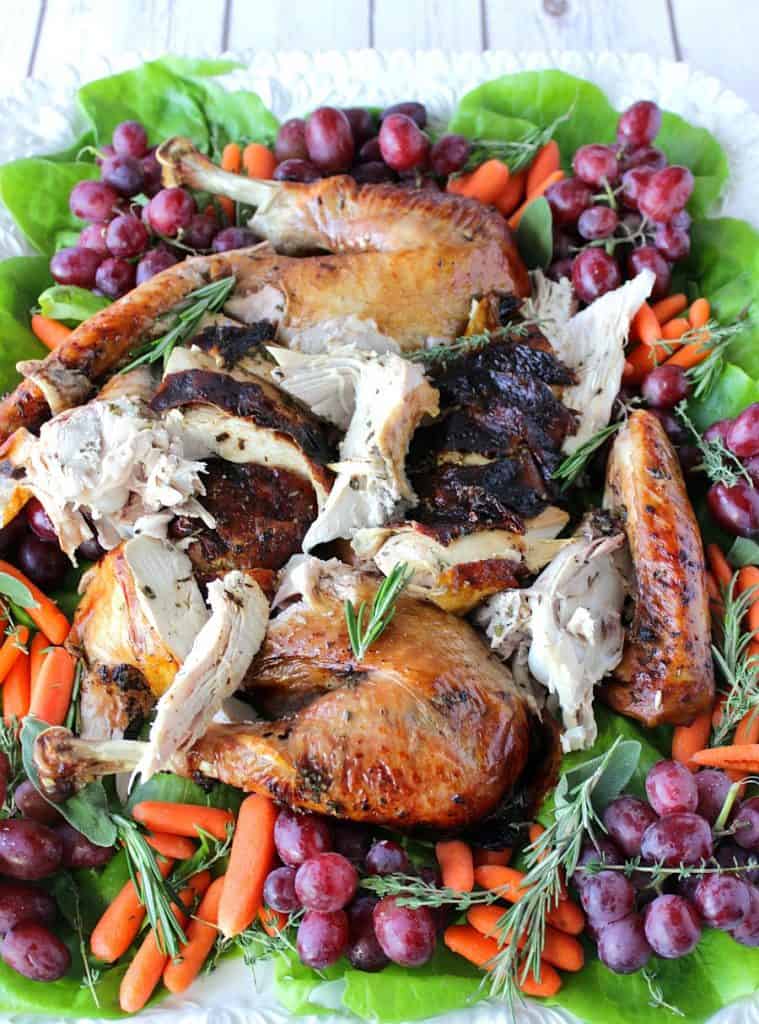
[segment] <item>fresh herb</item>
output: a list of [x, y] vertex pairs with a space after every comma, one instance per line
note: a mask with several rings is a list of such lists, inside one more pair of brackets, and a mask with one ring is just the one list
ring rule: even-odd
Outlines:
[[517, 230], [517, 244], [521, 255], [528, 269], [545, 269], [551, 261], [553, 250], [553, 217], [550, 206], [544, 196], [539, 196], [528, 205], [519, 223]]
[[284, 926], [271, 935], [258, 923], [240, 933], [238, 939], [246, 966], [253, 968], [257, 961], [268, 959], [278, 954], [296, 951], [292, 938], [292, 931], [303, 917], [304, 911], [298, 911], [290, 914]]
[[80, 699], [82, 679], [84, 670], [83, 662], [81, 659], [77, 659], [70, 703], [64, 723], [64, 727], [75, 733], [79, 733], [81, 724], [80, 719]]
[[467, 336], [460, 336], [448, 343], [414, 351], [406, 357], [411, 361], [424, 363], [426, 365], [436, 364], [444, 368], [459, 357], [486, 349], [492, 343], [508, 337], [525, 337], [532, 327], [540, 326], [541, 321], [534, 319], [519, 320], [510, 321], [496, 328]]
[[4, 754], [8, 762], [8, 772], [5, 798], [0, 810], [0, 814], [3, 818], [11, 816], [15, 810], [13, 795], [16, 788], [24, 778], [21, 744], [19, 738], [18, 721], [14, 715], [7, 721], [0, 717], [0, 753]]
[[721, 483], [729, 487], [734, 486], [742, 476], [753, 487], [752, 479], [742, 463], [726, 446], [720, 437], [707, 439], [700, 433], [687, 414], [687, 401], [681, 401], [675, 408], [675, 413], [692, 435], [695, 445], [701, 454], [702, 462], [694, 469], [704, 472], [711, 483]]
[[668, 867], [662, 864], [651, 865], [642, 862], [639, 856], [628, 860], [621, 864], [610, 864], [600, 861], [593, 861], [583, 865], [582, 871], [592, 875], [605, 871], [615, 871], [623, 873], [627, 877], [634, 875], [648, 874], [650, 877], [642, 888], [660, 890], [665, 882], [671, 879], [680, 880], [691, 878], [698, 878], [713, 874], [747, 874], [759, 868], [759, 860], [752, 857], [744, 864], [734, 861], [732, 865], [719, 865], [711, 866], [707, 863], [692, 865], [681, 864], [673, 867]]
[[436, 908], [447, 907], [463, 912], [473, 906], [497, 902], [501, 897], [497, 891], [478, 891], [464, 892], [436, 885], [414, 876], [399, 873], [383, 876], [371, 876], [361, 879], [361, 887], [368, 890], [381, 897], [396, 896], [399, 905], [415, 909], [422, 907]]
[[28, 587], [14, 577], [9, 574], [4, 572], [0, 572], [0, 595], [2, 595], [15, 604], [24, 609], [35, 609], [39, 607], [38, 603], [34, 598]]
[[121, 372], [126, 373], [143, 364], [152, 364], [162, 360], [165, 365], [175, 346], [182, 343], [194, 334], [202, 317], [207, 313], [216, 312], [222, 308], [234, 287], [236, 280], [234, 276], [229, 276], [204, 286], [189, 293], [176, 312], [173, 324], [165, 334], [158, 338], [147, 341], [136, 351], [132, 360]]
[[383, 581], [375, 593], [370, 610], [366, 601], [361, 601], [357, 611], [351, 601], [345, 600], [344, 612], [350, 644], [357, 661], [362, 661], [368, 649], [381, 635], [393, 619], [397, 600], [413, 576], [413, 572], [404, 561], [397, 564]]
[[650, 997], [649, 1005], [656, 1009], [663, 1009], [676, 1016], [685, 1017], [683, 1011], [676, 1006], [665, 1001], [664, 997], [663, 990], [656, 980], [657, 976], [650, 967], [645, 967], [642, 972], [642, 976], [648, 986]]
[[600, 429], [572, 453], [566, 457], [552, 475], [552, 479], [560, 481], [562, 492], [566, 491], [584, 472], [588, 462], [594, 453], [611, 437], [620, 429], [624, 421], [618, 421]]
[[516, 173], [530, 165], [540, 149], [552, 139], [557, 127], [571, 117], [574, 110], [574, 103], [571, 108], [544, 128], [530, 126], [519, 139], [504, 141], [480, 139], [474, 140], [470, 154], [464, 167], [452, 177], [456, 177], [474, 170], [487, 160], [496, 159], [506, 164], [512, 174]]
[[680, 345], [702, 341], [703, 350], [708, 352], [706, 359], [685, 371], [693, 386], [693, 398], [701, 400], [708, 395], [722, 375], [726, 362], [727, 350], [737, 334], [745, 328], [745, 314], [738, 321], [727, 325], [721, 325], [714, 320], [709, 320], [705, 327], [693, 328], [679, 338]]
[[171, 877], [172, 887], [179, 888], [180, 884], [199, 872], [209, 869], [229, 854], [234, 828], [229, 824], [225, 839], [219, 840], [202, 828], [197, 829], [200, 840], [199, 846], [190, 858], [182, 862]]
[[750, 652], [754, 633], [743, 629], [744, 618], [749, 608], [758, 595], [759, 587], [753, 586], [738, 594], [737, 589], [738, 573], [735, 573], [723, 593], [724, 604], [721, 627], [712, 646], [713, 657], [726, 687], [726, 694], [719, 723], [713, 728], [711, 746], [722, 746], [742, 719], [749, 713], [759, 714], [759, 656]]
[[100, 1008], [100, 1002], [96, 987], [101, 971], [97, 968], [93, 968], [88, 958], [88, 950], [84, 932], [79, 893], [77, 886], [69, 872], [62, 872], [54, 879], [54, 893], [56, 900], [76, 933], [83, 971], [83, 986], [88, 988], [94, 1003], [96, 1007]]

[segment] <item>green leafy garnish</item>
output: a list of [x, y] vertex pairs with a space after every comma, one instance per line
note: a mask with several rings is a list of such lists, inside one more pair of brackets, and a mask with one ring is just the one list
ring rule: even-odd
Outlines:
[[534, 319], [509, 320], [499, 327], [476, 334], [459, 336], [451, 342], [413, 351], [405, 357], [411, 361], [444, 368], [460, 357], [486, 349], [491, 343], [511, 337], [526, 337], [532, 327], [540, 327], [541, 321]]
[[574, 104], [570, 109], [556, 117], [543, 128], [522, 121], [524, 128], [516, 137], [502, 140], [480, 139], [474, 140], [470, 154], [464, 167], [453, 176], [457, 177], [461, 174], [474, 170], [487, 160], [496, 159], [507, 165], [513, 175], [530, 165], [540, 149], [554, 137], [559, 126], [571, 118]]
[[551, 262], [553, 251], [553, 218], [550, 207], [544, 196], [540, 196], [528, 205], [519, 223], [516, 238], [520, 253], [528, 269], [545, 268]]
[[723, 687], [726, 694], [719, 723], [713, 728], [711, 746], [722, 746], [745, 715], [751, 712], [759, 715], [759, 656], [750, 654], [750, 647], [755, 634], [743, 628], [744, 618], [753, 601], [757, 599], [759, 586], [750, 587], [741, 593], [737, 592], [738, 575], [736, 572], [723, 592], [723, 610], [721, 627], [712, 646], [713, 657], [723, 680]]
[[76, 934], [84, 978], [84, 982], [90, 993], [95, 1005], [100, 1008], [100, 1000], [96, 987], [100, 972], [100, 968], [93, 968], [89, 960], [81, 909], [79, 890], [68, 870], [56, 875], [53, 881], [53, 890], [56, 901], [67, 919], [71, 922]]
[[721, 483], [728, 487], [734, 486], [742, 477], [753, 487], [753, 482], [743, 463], [728, 449], [720, 437], [708, 439], [701, 434], [689, 416], [686, 402], [682, 401], [675, 408], [675, 413], [690, 432], [702, 458], [701, 463], [694, 469], [703, 472], [712, 483]]
[[42, 292], [37, 301], [41, 315], [57, 320], [73, 322], [78, 324], [88, 319], [95, 314], [110, 305], [110, 300], [87, 289], [68, 285], [54, 285]]
[[13, 795], [16, 788], [24, 778], [21, 744], [19, 738], [18, 721], [13, 715], [7, 722], [4, 718], [0, 718], [0, 750], [7, 758], [9, 767], [6, 788], [6, 795], [0, 811], [0, 816], [7, 817], [13, 814], [15, 810]]
[[397, 564], [383, 581], [376, 592], [370, 610], [365, 600], [361, 602], [357, 611], [352, 603], [346, 599], [344, 610], [348, 634], [353, 652], [358, 661], [363, 660], [367, 650], [385, 630], [394, 617], [396, 602], [414, 574], [404, 561]]
[[0, 572], [0, 595], [4, 596], [16, 605], [24, 609], [35, 609], [39, 607], [38, 603], [34, 598], [27, 586], [14, 577], [4, 572]]
[[560, 481], [562, 492], [566, 491], [583, 473], [591, 457], [611, 437], [622, 427], [623, 421], [612, 423], [596, 432], [574, 452], [565, 458], [552, 475], [552, 479]]
[[679, 340], [682, 345], [701, 341], [703, 351], [708, 352], [707, 357], [701, 362], [685, 371], [693, 386], [693, 399], [703, 400], [710, 394], [723, 373], [727, 362], [727, 351], [736, 337], [745, 327], [742, 320], [731, 324], [721, 325], [715, 320], [709, 320], [704, 328], [694, 328], [682, 335]]

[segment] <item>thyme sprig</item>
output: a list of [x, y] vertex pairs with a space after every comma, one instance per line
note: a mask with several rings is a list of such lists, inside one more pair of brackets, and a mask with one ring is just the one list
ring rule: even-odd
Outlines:
[[508, 141], [479, 139], [473, 141], [472, 148], [466, 163], [461, 170], [450, 177], [456, 177], [473, 170], [489, 159], [496, 159], [508, 165], [510, 173], [515, 173], [525, 168], [532, 162], [538, 151], [552, 139], [557, 127], [572, 116], [575, 103], [569, 109], [544, 128], [532, 126], [518, 139]]
[[684, 880], [690, 878], [698, 878], [713, 874], [743, 874], [759, 869], [759, 861], [752, 857], [745, 865], [734, 861], [732, 866], [728, 865], [724, 866], [705, 862], [695, 865], [682, 864], [671, 867], [658, 863], [653, 865], [642, 862], [640, 857], [629, 859], [621, 864], [611, 864], [600, 861], [592, 861], [583, 865], [582, 870], [592, 875], [604, 871], [615, 871], [623, 873], [627, 877], [645, 874], [651, 876], [642, 888], [659, 890], [668, 879]]
[[723, 608], [721, 628], [712, 646], [712, 653], [718, 670], [723, 680], [726, 694], [719, 723], [713, 728], [711, 746], [722, 746], [748, 712], [759, 714], [759, 656], [750, 652], [754, 633], [743, 626], [746, 613], [759, 594], [759, 586], [750, 587], [741, 593], [737, 591], [738, 573], [735, 573], [723, 593]]
[[501, 897], [497, 891], [480, 891], [462, 892], [437, 885], [414, 876], [400, 873], [384, 876], [370, 876], [361, 880], [361, 887], [368, 890], [381, 897], [396, 896], [398, 905], [416, 909], [423, 907], [435, 908], [446, 907], [463, 912], [476, 905], [491, 904], [498, 901]]
[[648, 986], [650, 998], [649, 1003], [650, 1006], [657, 1009], [663, 1009], [678, 1017], [685, 1017], [684, 1012], [678, 1007], [665, 1001], [662, 987], [658, 983], [657, 976], [650, 967], [645, 967], [641, 973], [643, 978]]
[[552, 479], [561, 482], [561, 492], [567, 491], [584, 471], [587, 464], [594, 453], [611, 437], [618, 432], [624, 421], [617, 421], [601, 429], [594, 434], [571, 454], [565, 458], [552, 475]]
[[721, 438], [708, 439], [700, 433], [688, 415], [686, 401], [681, 401], [675, 408], [675, 413], [693, 437], [694, 443], [701, 455], [701, 463], [694, 469], [704, 472], [711, 483], [721, 483], [729, 487], [734, 486], [742, 477], [753, 487], [752, 479], [742, 462], [728, 449]]
[[540, 327], [542, 322], [537, 319], [525, 319], [521, 320], [510, 320], [498, 327], [475, 334], [460, 336], [448, 343], [417, 350], [406, 356], [411, 361], [430, 365], [435, 364], [444, 367], [461, 356], [486, 349], [492, 343], [507, 337], [526, 337], [531, 328], [536, 326]]
[[13, 716], [6, 721], [0, 718], [0, 750], [7, 758], [9, 766], [8, 776], [5, 799], [0, 809], [0, 817], [10, 817], [15, 811], [13, 796], [16, 788], [24, 779], [21, 744], [19, 737], [19, 725], [17, 717]]
[[681, 345], [701, 341], [704, 351], [708, 352], [707, 358], [686, 371], [693, 386], [693, 397], [701, 400], [709, 394], [722, 374], [726, 361], [727, 349], [737, 335], [745, 327], [746, 313], [732, 324], [722, 325], [711, 318], [703, 328], [692, 328], [679, 339]]
[[366, 601], [362, 601], [356, 609], [351, 601], [345, 600], [344, 611], [349, 640], [354, 654], [358, 661], [363, 660], [367, 650], [381, 635], [393, 619], [397, 600], [410, 581], [414, 571], [404, 562], [397, 564], [382, 582], [375, 594], [370, 609]]
[[195, 332], [203, 316], [207, 313], [216, 312], [222, 308], [234, 287], [236, 280], [234, 276], [229, 276], [213, 282], [191, 292], [174, 312], [172, 326], [161, 337], [148, 340], [135, 351], [134, 357], [120, 372], [126, 373], [141, 365], [149, 365], [162, 360], [165, 365], [175, 346], [190, 338]]

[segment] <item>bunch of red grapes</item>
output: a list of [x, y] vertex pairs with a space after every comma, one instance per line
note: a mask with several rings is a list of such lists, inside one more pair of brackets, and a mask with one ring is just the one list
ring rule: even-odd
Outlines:
[[554, 261], [548, 272], [556, 279], [569, 276], [579, 299], [587, 304], [648, 268], [655, 274], [654, 300], [668, 294], [673, 264], [686, 256], [690, 249], [690, 218], [685, 209], [695, 182], [689, 168], [668, 164], [663, 152], [652, 145], [660, 129], [662, 114], [656, 103], [639, 100], [620, 116], [615, 145], [588, 144], [579, 148], [573, 158], [574, 175], [550, 186], [545, 194], [551, 209], [555, 228]]
[[[714, 831], [732, 782], [720, 769], [704, 769], [694, 775], [683, 765], [674, 761], [659, 761], [649, 772], [646, 781], [647, 802], [626, 794], [609, 803], [602, 817], [608, 834], [585, 844], [574, 879], [587, 917], [587, 930], [597, 943], [599, 959], [615, 973], [632, 973], [644, 967], [652, 955], [672, 960], [687, 955], [697, 946], [704, 925], [728, 932], [739, 943], [756, 948], [759, 942], [759, 798], [749, 798], [735, 807], [719, 836]], [[639, 869], [630, 874], [606, 868], [594, 873], [585, 868], [586, 864], [617, 865], [638, 857], [642, 865], [682, 868], [683, 876], [670, 874], [659, 888], [651, 886], [652, 874]], [[687, 876], [688, 867], [708, 868], [709, 872]], [[739, 872], [729, 870], [756, 862], [758, 867]]]
[[[50, 267], [53, 278], [59, 283], [87, 288], [113, 299], [121, 297], [133, 288], [192, 253], [218, 252], [244, 247], [258, 240], [249, 229], [225, 224], [223, 216], [213, 205], [200, 212], [193, 194], [184, 188], [162, 188], [160, 166], [143, 125], [135, 121], [125, 121], [114, 129], [111, 145], [102, 146], [98, 159], [101, 180], [85, 180], [76, 184], [70, 194], [69, 203], [72, 214], [87, 223], [76, 246], [61, 249], [52, 257]], [[140, 202], [138, 196], [149, 200]]]
[[[371, 972], [379, 971], [392, 962], [408, 967], [420, 966], [429, 960], [434, 951], [438, 935], [448, 923], [446, 914], [423, 907], [415, 909], [399, 906], [395, 897], [379, 898], [360, 889], [360, 872], [367, 875], [416, 874], [402, 846], [390, 840], [374, 840], [366, 827], [348, 822], [327, 822], [324, 818], [281, 810], [275, 824], [275, 845], [281, 864], [269, 873], [264, 886], [264, 901], [267, 906], [282, 913], [304, 912], [298, 926], [297, 949], [301, 961], [308, 966], [321, 969], [335, 962], [344, 954], [356, 969]], [[425, 880], [440, 883], [437, 874], [431, 870]]]
[[[20, 512], [4, 527], [0, 529], [0, 555], [10, 561], [44, 591], [53, 590], [62, 585], [71, 563], [60, 547], [55, 529], [43, 506], [37, 498], [32, 498]], [[76, 554], [79, 560], [97, 561], [104, 551], [94, 537], [78, 547]]]
[[[29, 780], [25, 780], [16, 787], [13, 797], [14, 814], [0, 822], [0, 956], [5, 963], [19, 973], [35, 981], [53, 981], [62, 977], [72, 964], [69, 950], [52, 929], [57, 916], [56, 903], [51, 893], [37, 884], [62, 869], [102, 868], [114, 855], [115, 848], [97, 846], [63, 820], [56, 808], [42, 798]], [[5, 802], [11, 766], [5, 754], [0, 753], [0, 804]]]

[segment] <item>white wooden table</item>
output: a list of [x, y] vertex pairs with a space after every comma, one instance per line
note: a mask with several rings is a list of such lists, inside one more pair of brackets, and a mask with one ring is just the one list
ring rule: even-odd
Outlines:
[[206, 54], [225, 50], [393, 48], [462, 50], [509, 49], [521, 51], [555, 49], [643, 51], [656, 56], [683, 60], [713, 74], [759, 109], [759, 78], [755, 71], [755, 50], [759, 29], [758, 0], [536, 0], [22, 0], [4, 0], [0, 52], [0, 82], [29, 75], [44, 75], [61, 63], [79, 65], [83, 54], [110, 56], [126, 51], [140, 51]]

